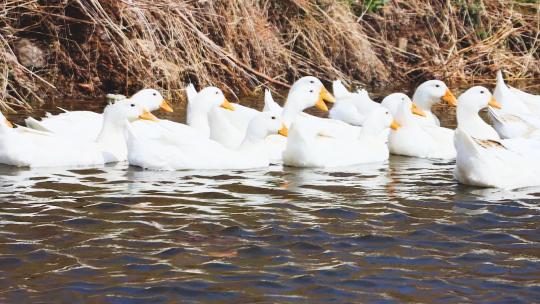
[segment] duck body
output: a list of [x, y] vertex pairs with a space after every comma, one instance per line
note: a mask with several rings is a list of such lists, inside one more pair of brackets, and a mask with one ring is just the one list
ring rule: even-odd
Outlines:
[[415, 116], [424, 114], [425, 113], [413, 105], [409, 97], [401, 93], [393, 93], [384, 98], [382, 105], [387, 108], [393, 116], [398, 125], [395, 129], [391, 130], [389, 138], [389, 146], [391, 154], [422, 158], [429, 158], [450, 159], [455, 158], [456, 154], [453, 142], [454, 131], [434, 125], [422, 125]]
[[127, 160], [127, 149], [124, 134], [125, 126], [129, 121], [133, 121], [141, 117], [150, 117], [148, 112], [125, 101], [105, 107], [103, 122], [100, 133], [95, 141], [88, 141], [83, 138], [79, 139], [67, 137], [23, 127], [11, 129], [0, 126], [0, 163], [21, 167], [86, 167]]
[[401, 127], [397, 130], [391, 132], [389, 138], [389, 146], [391, 154], [399, 155], [422, 158], [451, 159], [456, 158], [456, 151], [453, 142], [454, 131], [449, 129], [433, 126], [409, 126], [405, 127]]
[[201, 139], [196, 142], [186, 143], [172, 140], [167, 142], [137, 138], [132, 129], [129, 133], [128, 144], [129, 155], [128, 159], [129, 163], [146, 169], [157, 170], [211, 169], [244, 169], [265, 167], [270, 164], [270, 157], [264, 140], [269, 134], [281, 132], [282, 126], [279, 116], [270, 112], [263, 112], [256, 116], [250, 123], [245, 137], [239, 148], [234, 150], [225, 147], [217, 142], [210, 139]]
[[367, 163], [384, 161], [388, 159], [389, 153], [387, 142], [388, 138], [388, 129], [392, 121], [391, 115], [385, 110], [381, 109], [375, 111], [368, 118], [361, 134], [355, 139], [337, 138], [325, 135], [319, 125], [309, 120], [298, 120], [293, 123], [289, 135], [286, 148], [283, 154], [283, 163], [288, 166], [301, 167], [336, 167]]
[[456, 167], [454, 171], [454, 176], [460, 183], [470, 185], [482, 187], [489, 187], [510, 189], [517, 188], [540, 185], [540, 175], [537, 173], [540, 169], [540, 163], [536, 158], [513, 149], [498, 141], [485, 140], [481, 140], [474, 138], [461, 129], [457, 129], [455, 135], [455, 143], [457, 151]]
[[49, 112], [40, 122], [30, 117], [25, 120], [27, 127], [41, 131], [50, 132], [60, 136], [71, 138], [75, 138], [87, 141], [91, 141], [96, 140], [103, 124], [103, 114], [89, 111], [63, 111], [65, 112], [55, 115], [51, 115]]
[[6, 132], [0, 132], [0, 163], [13, 166], [22, 167], [85, 167], [106, 164], [104, 163], [122, 161], [121, 153], [107, 152], [100, 144], [86, 141], [76, 141], [62, 137], [52, 136], [48, 134], [30, 132], [19, 130], [13, 130]]
[[496, 108], [502, 108], [485, 87], [473, 87], [461, 95], [458, 102], [458, 127], [455, 134], [454, 143], [457, 151], [456, 166], [453, 176], [461, 183], [475, 186], [486, 187], [506, 188], [508, 189], [540, 185], [540, 179], [537, 173], [540, 168], [540, 162], [537, 157], [540, 147], [540, 142], [533, 140], [520, 138], [512, 139], [501, 139], [496, 131], [479, 117], [478, 111], [489, 105]]
[[[536, 112], [537, 111], [534, 106], [529, 107], [523, 98], [524, 92], [517, 93], [516, 90], [511, 90], [504, 81], [501, 70], [497, 72], [497, 83], [493, 94], [496, 100], [499, 101], [502, 107], [501, 109], [490, 108], [489, 113], [493, 126], [499, 135], [504, 139], [517, 138], [523, 138], [540, 139], [540, 111]], [[540, 106], [533, 102], [529, 102], [533, 105]]]
[[366, 90], [360, 90], [354, 93], [351, 92], [346, 89], [340, 80], [333, 81], [333, 89], [336, 100], [335, 104], [329, 112], [329, 117], [332, 119], [342, 121], [354, 126], [362, 126], [364, 121], [370, 112], [382, 106], [370, 98]]

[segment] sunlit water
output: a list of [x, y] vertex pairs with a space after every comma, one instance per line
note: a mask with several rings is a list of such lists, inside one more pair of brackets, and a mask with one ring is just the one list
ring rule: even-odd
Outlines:
[[393, 157], [389, 163], [329, 170], [294, 169], [275, 166], [263, 170], [154, 172], [138, 170], [122, 164], [87, 170], [26, 170], [0, 167], [0, 302], [27, 302], [72, 303], [85, 300], [115, 303], [168, 303], [181, 301], [230, 302], [402, 302], [437, 302], [498, 301], [530, 303], [540, 298], [540, 231], [539, 188], [516, 191], [484, 190], [459, 186], [452, 179], [453, 163]]
[[169, 303], [188, 302], [237, 303], [272, 302], [276, 303], [437, 302], [489, 302], [530, 303], [540, 300], [540, 187], [509, 191], [459, 186], [452, 178], [453, 162], [393, 157], [387, 163], [326, 170], [284, 168], [276, 165], [263, 170], [151, 172], [120, 164], [85, 170], [55, 169], [23, 170], [0, 165], [0, 302], [66, 303], [89, 302], [127, 303]]

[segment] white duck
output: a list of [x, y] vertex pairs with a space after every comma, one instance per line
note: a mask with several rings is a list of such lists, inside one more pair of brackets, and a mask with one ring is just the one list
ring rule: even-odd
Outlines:
[[[50, 132], [59, 135], [90, 141], [96, 139], [100, 131], [103, 124], [103, 114], [89, 111], [67, 111], [57, 115], [48, 115], [40, 121], [30, 117], [25, 120], [26, 125], [30, 128], [42, 131]], [[173, 111], [168, 103], [157, 90], [151, 89], [143, 89], [127, 100], [150, 111], [156, 110], [160, 108], [169, 112]]]
[[441, 101], [445, 101], [451, 105], [456, 106], [456, 98], [448, 88], [444, 82], [437, 80], [430, 80], [421, 84], [416, 90], [413, 96], [412, 101], [427, 115], [424, 117], [416, 117], [422, 125], [433, 125], [440, 126], [440, 123], [438, 119], [432, 112], [432, 106], [433, 106]]
[[361, 126], [366, 118], [373, 110], [381, 107], [381, 105], [370, 98], [366, 90], [360, 90], [354, 93], [347, 90], [340, 80], [333, 81], [333, 90], [336, 101], [329, 113], [330, 118], [342, 121], [355, 126]]
[[265, 138], [272, 134], [283, 133], [284, 128], [278, 113], [270, 112], [258, 113], [249, 124], [244, 140], [238, 149], [229, 149], [212, 140], [203, 140], [187, 145], [181, 142], [167, 142], [141, 139], [131, 132], [128, 139], [129, 155], [129, 163], [146, 169], [161, 170], [204, 169], [242, 169], [266, 167], [271, 163], [265, 142]]
[[536, 185], [540, 185], [540, 176], [538, 172], [540, 168], [540, 160], [536, 157], [540, 151], [540, 145], [537, 141], [522, 139], [516, 139], [500, 140], [497, 132], [481, 119], [477, 111], [488, 106], [500, 108], [500, 105], [486, 88], [477, 86], [468, 90], [459, 97], [457, 110], [458, 126], [454, 139], [457, 152], [456, 165], [454, 172], [455, 178], [461, 183], [475, 186], [505, 188], [509, 189]]
[[533, 106], [529, 107], [527, 103], [517, 94], [508, 87], [505, 83], [501, 71], [497, 72], [497, 83], [493, 94], [495, 98], [502, 105], [502, 109], [489, 109], [490, 117], [494, 127], [502, 138], [529, 138], [540, 139], [540, 115], [536, 114]]
[[283, 161], [285, 165], [299, 167], [336, 167], [353, 165], [357, 164], [384, 161], [388, 159], [389, 153], [387, 142], [389, 129], [391, 127], [397, 127], [388, 110], [380, 108], [373, 111], [365, 121], [358, 138], [354, 139], [337, 138], [325, 136], [324, 131], [316, 121], [305, 119], [296, 120], [291, 127], [285, 151], [283, 153]]
[[450, 159], [455, 158], [456, 153], [453, 142], [453, 138], [454, 134], [453, 130], [436, 126], [431, 126], [421, 125], [415, 115], [425, 116], [422, 110], [418, 109], [412, 102], [409, 97], [401, 93], [395, 93], [385, 97], [382, 103], [384, 107], [388, 107], [398, 125], [395, 129], [390, 132], [389, 143], [390, 153], [400, 155], [424, 158], [431, 158]]
[[33, 167], [85, 167], [104, 164], [106, 163], [123, 161], [127, 159], [127, 147], [124, 135], [125, 127], [129, 122], [139, 119], [157, 120], [154, 116], [142, 107], [128, 101], [124, 100], [108, 106], [104, 110], [102, 127], [96, 141], [73, 138], [68, 138], [50, 133], [23, 127], [11, 128], [7, 125], [0, 125], [0, 163], [16, 166]]

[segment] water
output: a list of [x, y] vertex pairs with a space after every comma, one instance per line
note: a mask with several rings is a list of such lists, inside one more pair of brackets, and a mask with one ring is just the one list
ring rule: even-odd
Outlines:
[[492, 301], [529, 303], [540, 298], [540, 213], [538, 199], [540, 188], [517, 191], [484, 190], [457, 185], [451, 178], [453, 163], [394, 157], [388, 163], [331, 170], [292, 169], [274, 166], [264, 170], [154, 172], [144, 171], [121, 164], [86, 170], [43, 169], [29, 170], [0, 167], [0, 302], [39, 302], [72, 303], [86, 301], [116, 303], [167, 303], [180, 301], [207, 302], [366, 302], [443, 302]]
[[150, 172], [120, 164], [85, 170], [55, 169], [29, 170], [0, 166], [0, 302], [65, 303], [91, 302], [122, 303], [175, 303], [179, 302], [236, 303], [271, 302], [275, 303], [432, 302], [493, 302], [530, 303], [540, 299], [540, 187], [509, 191], [459, 186], [452, 178], [453, 162], [393, 157], [386, 163], [328, 170], [284, 168], [276, 165], [263, 170]]

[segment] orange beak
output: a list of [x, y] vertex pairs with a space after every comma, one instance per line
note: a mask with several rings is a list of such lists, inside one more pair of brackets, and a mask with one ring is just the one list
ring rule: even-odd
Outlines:
[[444, 96], [440, 99], [442, 100], [453, 106], [457, 106], [457, 100], [456, 98], [449, 89], [447, 89]]
[[283, 123], [281, 128], [278, 132], [278, 134], [283, 136], [286, 137], [288, 136], [288, 129]]
[[501, 104], [497, 102], [495, 98], [494, 99], [493, 95], [489, 101], [488, 105], [496, 109], [500, 109], [502, 108]]
[[427, 116], [425, 112], [422, 109], [418, 108], [416, 104], [414, 103], [413, 102], [411, 110], [413, 114], [414, 114], [425, 117]]
[[233, 111], [235, 110], [233, 105], [226, 99], [224, 99], [223, 103], [219, 106], [221, 107], [228, 110]]
[[398, 123], [394, 120], [393, 120], [390, 127], [391, 127], [392, 130], [397, 130], [401, 127], [399, 123]]
[[173, 108], [172, 108], [167, 100], [163, 99], [162, 103], [160, 104], [160, 108], [165, 111], [168, 112], [173, 112]]
[[326, 104], [325, 105], [325, 101], [332, 103], [334, 103], [335, 99], [331, 93], [324, 87], [322, 87], [320, 93], [319, 92], [319, 97], [315, 105], [317, 108], [323, 111], [328, 112], [329, 110]]
[[331, 103], [335, 103], [335, 99], [333, 95], [323, 86], [323, 87], [320, 92], [320, 98], [321, 98], [325, 101]]
[[145, 109], [143, 113], [139, 116], [139, 119], [143, 120], [147, 120], [156, 122], [160, 120], [159, 119], [147, 110]]

